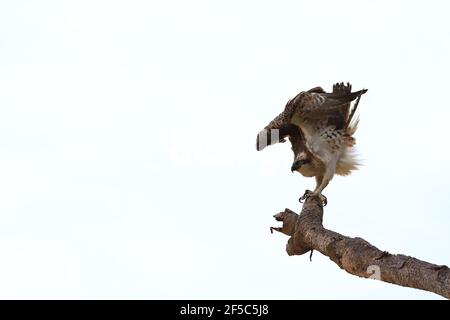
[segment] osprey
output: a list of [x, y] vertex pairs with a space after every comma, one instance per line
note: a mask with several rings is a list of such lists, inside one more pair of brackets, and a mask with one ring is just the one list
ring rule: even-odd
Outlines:
[[[305, 92], [301, 92], [287, 103], [285, 110], [269, 123], [258, 135], [256, 148], [259, 152], [267, 146], [279, 142], [285, 142], [285, 138], [289, 137], [294, 155], [294, 160], [291, 168], [292, 172], [296, 171], [306, 177], [316, 177], [316, 187], [313, 192], [306, 190], [304, 195], [298, 200], [301, 202], [313, 196], [319, 197], [324, 207], [327, 203], [327, 198], [321, 194], [335, 174], [348, 175], [352, 171], [357, 169], [358, 164], [353, 147], [355, 143], [354, 134], [357, 128], [359, 118], [353, 118], [362, 94], [367, 93], [366, 88], [352, 93], [350, 84], [338, 83], [333, 86], [333, 93], [327, 93], [320, 87], [316, 87]], [[350, 103], [356, 100], [352, 109]]]

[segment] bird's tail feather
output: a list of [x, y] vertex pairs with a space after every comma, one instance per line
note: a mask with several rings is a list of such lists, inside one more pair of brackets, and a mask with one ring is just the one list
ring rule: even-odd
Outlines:
[[354, 147], [346, 147], [336, 166], [336, 173], [339, 175], [344, 176], [348, 175], [353, 171], [358, 170], [358, 167], [362, 165], [361, 161], [358, 157], [358, 153], [356, 151]]

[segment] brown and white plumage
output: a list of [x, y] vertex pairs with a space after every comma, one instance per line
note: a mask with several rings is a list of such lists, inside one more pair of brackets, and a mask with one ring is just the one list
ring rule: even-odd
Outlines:
[[[267, 145], [279, 142], [283, 142], [286, 137], [290, 139], [294, 156], [294, 161], [290, 170], [297, 171], [307, 177], [315, 177], [317, 185], [314, 191], [306, 196], [318, 196], [325, 200], [321, 193], [335, 174], [346, 175], [357, 168], [358, 163], [354, 155], [353, 147], [355, 143], [354, 135], [359, 121], [353, 117], [360, 98], [367, 90], [351, 92], [351, 84], [336, 83], [331, 93], [326, 93], [322, 88], [318, 87], [300, 93], [287, 103], [284, 111], [273, 120], [265, 128], [258, 136], [257, 149], [261, 150]], [[357, 99], [353, 108], [351, 110], [351, 102]], [[265, 139], [269, 138], [269, 142]]]

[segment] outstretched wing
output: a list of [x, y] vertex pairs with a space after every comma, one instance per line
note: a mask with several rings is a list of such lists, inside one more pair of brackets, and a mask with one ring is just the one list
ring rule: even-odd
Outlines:
[[350, 112], [350, 102], [358, 98], [367, 91], [366, 89], [355, 92], [351, 92], [351, 84], [336, 83], [333, 87], [333, 93], [327, 93], [320, 87], [316, 87], [304, 92], [300, 93], [286, 104], [285, 110], [275, 118], [258, 134], [257, 139], [256, 147], [258, 151], [263, 149], [269, 145], [280, 142], [284, 142], [286, 137], [298, 137], [297, 130], [301, 130], [292, 123], [293, 115], [315, 119], [323, 119], [327, 121], [327, 125], [333, 125], [338, 130], [346, 127], [350, 121], [349, 120], [354, 113], [355, 107]]
[[[299, 111], [301, 116], [312, 117], [322, 116], [331, 112], [338, 111], [342, 112], [346, 104], [354, 100], [366, 92], [366, 89], [355, 92], [348, 91], [346, 86], [340, 84], [335, 88], [337, 88], [336, 92], [329, 93], [307, 92], [301, 92], [293, 99], [288, 103], [294, 105], [295, 109]], [[351, 86], [349, 85], [351, 91]]]

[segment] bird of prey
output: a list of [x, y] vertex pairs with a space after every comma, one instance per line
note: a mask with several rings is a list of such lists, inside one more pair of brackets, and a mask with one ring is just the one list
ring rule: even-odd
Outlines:
[[[335, 174], [347, 176], [352, 171], [357, 169], [358, 163], [353, 147], [355, 143], [354, 134], [360, 119], [354, 117], [361, 95], [367, 92], [366, 88], [352, 93], [350, 84], [336, 83], [331, 93], [326, 93], [320, 86], [301, 92], [288, 102], [283, 112], [275, 118], [258, 134], [257, 143], [257, 150], [259, 151], [272, 144], [285, 141], [287, 136], [290, 140], [294, 154], [294, 160], [291, 168], [292, 172], [296, 171], [306, 177], [316, 177], [316, 187], [313, 192], [306, 190], [304, 195], [299, 200], [305, 200], [313, 196], [319, 197], [323, 206], [327, 205], [327, 198], [321, 194]], [[350, 103], [356, 99], [352, 109]]]

